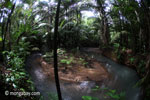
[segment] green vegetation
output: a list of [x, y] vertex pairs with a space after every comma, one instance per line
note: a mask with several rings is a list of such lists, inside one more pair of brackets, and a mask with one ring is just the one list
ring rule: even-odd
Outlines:
[[[12, 51], [3, 51], [3, 54], [4, 58], [7, 68], [5, 69], [4, 70], [1, 75], [3, 84], [6, 84], [7, 87], [3, 87], [6, 92], [6, 90], [10, 91], [19, 92], [24, 92], [35, 91], [35, 88], [32, 81], [31, 80], [31, 79], [27, 73], [24, 68], [25, 56], [29, 55], [27, 54], [29, 53], [25, 50], [29, 47], [25, 47], [21, 48], [21, 45], [19, 49], [17, 47]], [[36, 97], [32, 96], [34, 97], [24, 96], [18, 96], [20, 95], [16, 96], [16, 100], [18, 98], [35, 99]]]
[[82, 100], [100, 100], [98, 98], [89, 96], [82, 96]]
[[125, 93], [124, 92], [118, 93], [120, 94], [116, 93], [116, 90], [112, 90], [110, 89], [106, 94], [105, 98], [111, 98], [117, 100], [125, 100]]
[[[110, 99], [115, 100], [125, 100], [125, 92], [122, 92], [118, 93], [115, 89], [101, 88], [98, 86], [96, 86], [96, 87], [92, 89], [92, 90], [96, 92], [97, 91], [105, 91], [104, 94], [105, 94], [104, 98], [108, 99], [112, 100]], [[95, 97], [87, 96], [82, 96], [82, 99], [85, 100], [101, 100]]]
[[[136, 86], [141, 86], [144, 92], [144, 100], [150, 100], [150, 33], [150, 4], [149, 0], [62, 0], [60, 7], [60, 12], [58, 12], [56, 17], [57, 6], [59, 0], [1, 0], [0, 3], [0, 79], [1, 77], [0, 84], [3, 88], [1, 89], [3, 93], [5, 90], [16, 91], [35, 91], [34, 87], [29, 75], [25, 70], [25, 63], [26, 59], [30, 54], [40, 52], [45, 55], [45, 60], [49, 62], [53, 61], [50, 57], [56, 58], [58, 52], [58, 63], [60, 66], [71, 65], [70, 67], [77, 63], [81, 65], [87, 66], [89, 63], [86, 57], [76, 57], [75, 53], [79, 53], [82, 48], [87, 47], [93, 47], [99, 48], [102, 54], [112, 59], [116, 59], [115, 61], [118, 63], [123, 64], [133, 69], [137, 72], [140, 79]], [[113, 91], [108, 91], [107, 96], [115, 99], [119, 100], [123, 94], [116, 94], [116, 91], [112, 90]], [[87, 96], [83, 96], [83, 100], [97, 100], [96, 98]], [[52, 49], [56, 46], [57, 51], [53, 57]], [[30, 100], [36, 98], [28, 97], [24, 97]], [[54, 38], [55, 34], [58, 36]], [[60, 49], [57, 49], [57, 45]], [[23, 98], [22, 96], [17, 98]], [[56, 22], [55, 17], [57, 20]], [[54, 65], [58, 64], [56, 63]]]
[[[69, 65], [71, 67], [74, 65], [79, 64], [77, 65], [85, 66], [89, 64], [83, 56], [81, 55], [80, 54], [78, 51], [73, 49], [74, 50], [66, 50], [61, 48], [60, 47], [57, 51], [59, 59], [58, 62], [59, 66], [64, 66]], [[53, 55], [52, 56], [52, 52], [48, 52], [43, 56], [46, 61], [52, 63], [52, 59], [51, 59]]]
[[[48, 99], [51, 100], [58, 100], [58, 98], [57, 94], [53, 93], [49, 93], [51, 92], [47, 93], [48, 95]], [[39, 100], [44, 100], [44, 97], [42, 95]]]

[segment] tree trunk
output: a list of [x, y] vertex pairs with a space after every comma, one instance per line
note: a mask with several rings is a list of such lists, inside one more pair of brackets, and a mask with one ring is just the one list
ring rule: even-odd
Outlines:
[[106, 8], [103, 7], [103, 3], [105, 2], [99, 1], [97, 0], [97, 2], [99, 6], [100, 16], [102, 21], [101, 22], [101, 34], [102, 38], [101, 39], [104, 45], [108, 45], [109, 43], [110, 38], [109, 34], [108, 21], [106, 15], [106, 13], [104, 9]]
[[[9, 34], [8, 30], [11, 20], [11, 16], [14, 10], [16, 4], [16, 3], [12, 5], [14, 6], [12, 6], [10, 14], [9, 13], [7, 21], [5, 31], [3, 34], [3, 50], [5, 50], [5, 44], [7, 32], [9, 36]], [[4, 35], [4, 33], [5, 33], [5, 34]], [[10, 41], [9, 40], [9, 42], [10, 42]]]
[[59, 17], [59, 13], [61, 0], [58, 0], [57, 11], [56, 10], [55, 24], [54, 37], [54, 69], [55, 79], [57, 91], [59, 100], [63, 100], [62, 99], [61, 93], [59, 80], [58, 71], [58, 67], [57, 54], [57, 41], [58, 29]]
[[150, 31], [150, 18], [149, 20], [150, 16], [150, 13], [148, 1], [144, 0], [140, 0], [142, 1], [140, 2], [143, 13], [144, 14], [143, 19], [143, 31], [145, 32], [143, 32], [145, 36], [144, 38], [145, 42], [145, 50], [146, 52], [150, 50], [150, 33], [149, 35]]
[[9, 40], [8, 45], [8, 50], [11, 51], [11, 44], [12, 46], [11, 37], [11, 21], [10, 21], [8, 29], [8, 42]]
[[2, 32], [2, 51], [6, 50], [5, 49], [4, 36], [5, 23], [3, 21], [2, 23], [2, 30], [1, 28]]

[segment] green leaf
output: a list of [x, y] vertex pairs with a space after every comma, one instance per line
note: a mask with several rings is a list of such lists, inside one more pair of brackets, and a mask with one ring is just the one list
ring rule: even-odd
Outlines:
[[60, 60], [61, 63], [66, 63], [68, 61], [65, 59]]
[[114, 99], [118, 99], [117, 100], [120, 98], [119, 95], [112, 95], [113, 100]]
[[12, 3], [10, 0], [6, 0], [4, 4], [5, 7], [8, 8], [12, 7], [13, 4]]
[[82, 96], [82, 99], [85, 100], [100, 100], [98, 98], [89, 96]]
[[21, 88], [19, 89], [23, 92], [25, 92], [25, 89]]
[[116, 94], [116, 90], [110, 90], [110, 92], [114, 94], [115, 92]]
[[0, 43], [2, 41], [2, 37], [0, 35]]
[[102, 89], [104, 90], [108, 90], [108, 88], [106, 87], [104, 88]]
[[92, 91], [97, 91], [99, 89], [93, 88]]
[[114, 95], [110, 92], [107, 92], [106, 95], [112, 97]]
[[71, 61], [70, 61], [65, 62], [69, 65], [70, 63], [71, 65]]
[[61, 29], [63, 25], [65, 21], [65, 20], [63, 20], [60, 25], [60, 27]]
[[96, 91], [100, 90], [100, 88], [101, 87], [97, 86], [91, 90]]
[[11, 76], [11, 81], [14, 81], [15, 80], [14, 76]]
[[19, 73], [16, 73], [15, 76], [17, 79], [20, 77]]
[[136, 58], [132, 57], [129, 59], [132, 64], [135, 60], [135, 59]]
[[27, 73], [24, 72], [20, 72], [20, 75], [25, 75]]
[[92, 100], [92, 97], [90, 96], [82, 96], [82, 99], [85, 100]]
[[99, 86], [96, 86], [96, 88], [99, 88]]

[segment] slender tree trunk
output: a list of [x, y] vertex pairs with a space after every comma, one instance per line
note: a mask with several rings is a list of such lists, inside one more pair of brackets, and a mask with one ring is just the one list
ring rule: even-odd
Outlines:
[[[79, 40], [80, 42], [79, 37], [79, 31], [76, 31], [76, 36], [77, 36], [74, 41], [75, 42], [75, 46], [78, 47], [79, 47]], [[76, 27], [78, 27], [79, 23], [79, 12], [77, 8], [76, 10], [76, 21], [77, 19]]]
[[103, 3], [105, 2], [97, 0], [98, 6], [99, 4], [99, 8], [100, 16], [102, 21], [101, 22], [101, 27], [102, 25], [101, 29], [101, 33], [102, 39], [101, 39], [104, 45], [108, 45], [109, 44], [110, 36], [109, 31], [108, 22], [105, 10], [103, 9], [105, 9], [103, 5], [105, 5]]
[[11, 30], [11, 21], [10, 21], [8, 29], [8, 38], [9, 42], [8, 43], [8, 48], [10, 52], [11, 50], [11, 44], [12, 46], [11, 37], [11, 32], [10, 34]]
[[122, 32], [123, 28], [121, 17], [121, 15], [118, 11], [119, 15], [119, 19], [120, 29], [119, 27], [120, 33], [120, 43], [119, 47], [120, 49], [123, 45], [123, 41], [121, 40], [123, 40], [123, 36]]
[[6, 23], [2, 22], [2, 30], [1, 28], [2, 32], [2, 51], [6, 50], [5, 49], [4, 36], [4, 32], [5, 24]]
[[59, 13], [61, 0], [58, 0], [57, 11], [56, 10], [55, 24], [54, 37], [54, 67], [55, 79], [57, 91], [59, 100], [63, 100], [62, 99], [61, 93], [59, 80], [58, 71], [58, 65], [57, 61], [58, 63], [57, 58], [57, 41], [58, 29], [59, 17]]
[[4, 37], [3, 35], [3, 50], [5, 50], [5, 44], [6, 38], [6, 34], [10, 32], [8, 32], [9, 25], [11, 21], [11, 17], [15, 7], [16, 3], [14, 4], [12, 5], [14, 6], [12, 6], [10, 14], [9, 13], [8, 17], [5, 30], [5, 35], [3, 32]]

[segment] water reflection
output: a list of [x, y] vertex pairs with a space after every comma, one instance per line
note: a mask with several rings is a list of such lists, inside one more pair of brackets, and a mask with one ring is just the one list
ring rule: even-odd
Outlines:
[[[90, 52], [88, 52], [88, 55], [91, 56], [101, 62], [103, 62], [106, 68], [111, 75], [111, 79], [106, 81], [102, 82], [85, 81], [77, 83], [73, 83], [61, 81], [61, 88], [63, 99], [64, 100], [81, 100], [82, 98], [82, 96], [91, 96], [99, 98], [101, 100], [111, 100], [107, 98], [104, 98], [105, 91], [93, 91], [92, 88], [96, 86], [98, 86], [102, 89], [103, 87], [103, 89], [107, 87], [113, 89], [115, 89], [120, 92], [125, 91], [126, 93], [126, 100], [140, 100], [140, 89], [139, 87], [133, 88], [139, 78], [138, 78], [136, 73], [135, 71], [124, 66], [120, 65], [116, 63], [111, 60], [107, 59], [107, 58], [100, 55], [95, 54]], [[43, 96], [44, 96], [44, 100], [49, 100], [48, 92], [54, 93], [56, 93], [56, 89], [54, 79], [53, 81], [50, 77], [46, 76], [43, 74], [41, 69], [39, 68], [34, 68], [30, 70], [28, 70], [32, 77], [36, 87], [38, 91], [40, 91]], [[35, 73], [32, 73], [33, 71]]]

